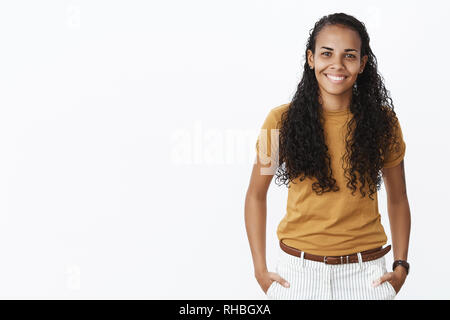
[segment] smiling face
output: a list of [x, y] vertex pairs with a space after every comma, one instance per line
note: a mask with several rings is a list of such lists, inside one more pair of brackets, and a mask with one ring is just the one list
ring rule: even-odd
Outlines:
[[308, 64], [313, 67], [322, 97], [324, 94], [333, 95], [348, 95], [352, 93], [352, 87], [357, 78], [359, 73], [363, 71], [367, 58], [366, 54], [361, 60], [361, 40], [357, 32], [344, 26], [336, 25], [330, 25], [324, 27], [319, 33], [316, 39], [315, 50], [314, 55], [311, 50], [307, 50], [308, 60]]

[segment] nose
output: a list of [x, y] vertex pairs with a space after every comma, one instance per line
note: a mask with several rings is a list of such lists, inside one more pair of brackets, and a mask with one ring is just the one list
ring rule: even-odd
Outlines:
[[343, 68], [343, 63], [341, 58], [337, 55], [336, 55], [333, 57], [332, 64], [331, 68], [334, 69], [338, 69], [338, 70], [342, 68]]

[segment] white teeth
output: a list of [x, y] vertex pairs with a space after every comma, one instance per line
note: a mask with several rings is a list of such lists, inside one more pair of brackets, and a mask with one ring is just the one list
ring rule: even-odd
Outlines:
[[338, 80], [342, 80], [346, 77], [337, 77], [330, 75], [327, 74], [327, 78], [328, 77], [333, 80], [340, 81]]

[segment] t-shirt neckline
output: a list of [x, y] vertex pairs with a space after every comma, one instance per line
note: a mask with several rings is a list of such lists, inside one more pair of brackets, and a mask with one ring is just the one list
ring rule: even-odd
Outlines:
[[332, 116], [348, 115], [350, 113], [350, 109], [348, 106], [346, 109], [333, 111], [329, 110], [325, 110], [322, 106], [322, 110], [325, 115]]

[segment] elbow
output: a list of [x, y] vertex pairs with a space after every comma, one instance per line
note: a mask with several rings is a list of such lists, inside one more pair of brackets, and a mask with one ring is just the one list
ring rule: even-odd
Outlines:
[[267, 197], [267, 190], [258, 190], [250, 188], [249, 188], [246, 195], [246, 200], [249, 201], [254, 201], [265, 202]]
[[401, 205], [408, 204], [408, 198], [406, 193], [403, 193], [394, 197], [388, 197], [387, 202], [388, 206], [396, 206]]

